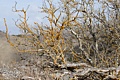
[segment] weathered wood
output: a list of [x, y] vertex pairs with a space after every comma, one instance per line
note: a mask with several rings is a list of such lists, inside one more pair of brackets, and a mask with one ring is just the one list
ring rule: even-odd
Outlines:
[[116, 68], [115, 67], [103, 68], [99, 68], [93, 67], [89, 65], [88, 65], [85, 63], [69, 63], [67, 64], [58, 66], [60, 67], [58, 68], [65, 69], [66, 69], [65, 72], [64, 71], [61, 75], [63, 76], [67, 74], [70, 75], [74, 76], [78, 78], [81, 77], [89, 76], [92, 74], [90, 73], [95, 73], [101, 76], [101, 78], [102, 76], [104, 80], [108, 80], [109, 79], [114, 80], [118, 80], [119, 77], [118, 77], [120, 74], [119, 75], [120, 71], [120, 67], [119, 69], [120, 66]]

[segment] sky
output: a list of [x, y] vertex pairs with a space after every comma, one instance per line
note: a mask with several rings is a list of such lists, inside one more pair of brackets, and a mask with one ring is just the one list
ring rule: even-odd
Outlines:
[[17, 21], [15, 20], [19, 19], [19, 15], [17, 15], [21, 13], [16, 13], [12, 11], [12, 7], [14, 7], [15, 3], [15, 1], [17, 2], [17, 9], [24, 9], [22, 8], [26, 9], [28, 6], [29, 4], [30, 6], [27, 12], [28, 12], [27, 14], [29, 18], [28, 21], [29, 24], [33, 24], [35, 21], [39, 23], [40, 22], [42, 22], [43, 14], [40, 13], [40, 7], [42, 6], [43, 2], [43, 0], [5, 0], [0, 0], [0, 30], [5, 31], [4, 20], [4, 18], [6, 18], [7, 26], [8, 24], [9, 34], [19, 34], [20, 30], [15, 26], [14, 20]]
[[[22, 8], [26, 9], [28, 6], [29, 4], [30, 6], [27, 12], [27, 16], [29, 17], [28, 22], [28, 24], [34, 24], [34, 22], [39, 22], [37, 23], [45, 22], [43, 23], [47, 22], [42, 18], [46, 15], [40, 12], [41, 11], [40, 7], [42, 7], [43, 3], [44, 0], [0, 0], [0, 12], [1, 10], [0, 15], [0, 30], [4, 31], [5, 33], [6, 28], [5, 30], [4, 22], [4, 18], [6, 18], [6, 22], [8, 26], [8, 31], [9, 29], [8, 33], [11, 34], [19, 34], [20, 32], [20, 31], [15, 25], [14, 19], [16, 21], [18, 18], [19, 20], [19, 15], [17, 15], [21, 13], [16, 13], [12, 11], [12, 7], [14, 7], [16, 1], [17, 3], [17, 9], [24, 9]], [[56, 4], [59, 0], [54, 0]]]

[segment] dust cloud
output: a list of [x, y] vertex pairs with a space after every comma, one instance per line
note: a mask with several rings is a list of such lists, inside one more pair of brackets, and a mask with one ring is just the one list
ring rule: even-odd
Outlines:
[[7, 38], [0, 38], [0, 64], [7, 64], [11, 63], [11, 62], [16, 60], [17, 58], [18, 57], [14, 48], [10, 46], [6, 39]]

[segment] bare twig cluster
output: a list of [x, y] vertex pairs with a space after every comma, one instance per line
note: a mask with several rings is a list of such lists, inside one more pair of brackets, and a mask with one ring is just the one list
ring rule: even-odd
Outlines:
[[[9, 40], [8, 35], [8, 31], [6, 22], [5, 20], [6, 32], [6, 36], [10, 44], [15, 47], [18, 51], [23, 52], [36, 52], [40, 53], [42, 52], [46, 55], [50, 57], [55, 65], [60, 66], [64, 64], [68, 65], [68, 62], [73, 62], [86, 63], [92, 65], [90, 66], [99, 67], [118, 67], [120, 64], [120, 1], [118, 0], [108, 0], [104, 1], [96, 0], [83, 0], [79, 1], [75, 0], [60, 0], [59, 5], [55, 5], [53, 4], [55, 3], [50, 0], [46, 0], [42, 8], [41, 8], [43, 13], [46, 13], [46, 17], [49, 23], [43, 26], [36, 22], [33, 23], [38, 27], [30, 27], [27, 22], [27, 20], [28, 20], [26, 16], [27, 10], [23, 9], [21, 10], [17, 10], [16, 7], [16, 3], [14, 8], [13, 9], [14, 12], [21, 12], [25, 15], [20, 15], [19, 14], [20, 18], [19, 20], [15, 22], [16, 26], [22, 30], [23, 30], [25, 34], [21, 37], [26, 39], [26, 43], [23, 45], [27, 46], [31, 46], [29, 50], [22, 50], [18, 47], [22, 44], [14, 44]], [[71, 59], [67, 60], [66, 54]], [[96, 9], [97, 5], [102, 6]], [[67, 37], [65, 35], [69, 35], [69, 38]], [[20, 21], [20, 23], [16, 23], [19, 21]], [[75, 43], [72, 42], [75, 41]]]

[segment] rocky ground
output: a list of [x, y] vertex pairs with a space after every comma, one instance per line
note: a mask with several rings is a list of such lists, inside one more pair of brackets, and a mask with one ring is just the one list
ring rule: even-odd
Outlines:
[[[5, 37], [5, 33], [4, 33], [0, 31], [0, 80], [119, 80], [120, 67], [116, 68], [101, 69], [95, 68], [84, 63], [79, 63], [71, 64], [71, 63], [67, 65], [63, 65], [59, 67], [49, 62], [49, 58], [48, 56], [41, 53], [37, 54], [22, 53], [18, 53], [14, 48], [10, 46]], [[10, 36], [11, 40], [15, 40], [13, 38], [17, 37], [15, 36]], [[115, 74], [115, 76], [113, 75], [111, 74]], [[118, 74], [117, 72], [118, 70]]]
[[[44, 57], [38, 54], [20, 53], [19, 53], [14, 49], [16, 48], [11, 47], [9, 43], [8, 43], [4, 32], [0, 31], [0, 44], [1, 42], [0, 47], [0, 80], [54, 80], [53, 76], [52, 78], [53, 73], [57, 72], [58, 71], [53, 69], [55, 68], [51, 68], [48, 66], [47, 57], [48, 56], [44, 56]], [[12, 41], [14, 41], [14, 40], [19, 38], [18, 36], [18, 38], [15, 36], [9, 36]], [[58, 75], [60, 75], [59, 73]]]

